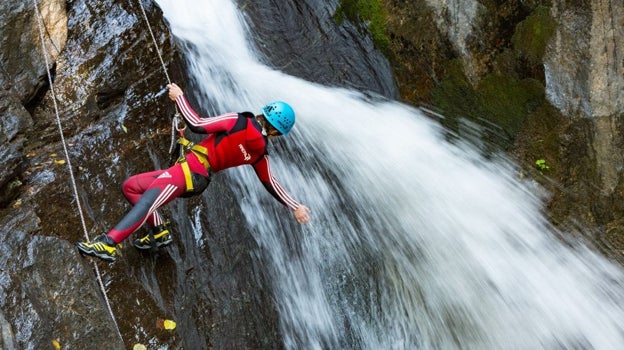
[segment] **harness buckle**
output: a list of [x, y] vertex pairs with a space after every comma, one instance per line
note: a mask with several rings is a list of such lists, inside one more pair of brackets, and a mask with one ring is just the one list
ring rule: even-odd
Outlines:
[[192, 151], [194, 146], [196, 145], [192, 142], [190, 142], [183, 146], [184, 149], [187, 153]]

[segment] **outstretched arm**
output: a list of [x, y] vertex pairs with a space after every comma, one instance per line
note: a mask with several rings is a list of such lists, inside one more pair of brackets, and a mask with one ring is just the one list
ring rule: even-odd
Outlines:
[[238, 118], [238, 113], [233, 113], [225, 114], [217, 117], [209, 118], [203, 118], [196, 112], [194, 110], [184, 96], [183, 92], [177, 84], [173, 83], [166, 86], [169, 88], [169, 98], [176, 103], [191, 131], [203, 134], [220, 132], [229, 130], [235, 123]]
[[267, 154], [257, 162], [253, 166], [257, 176], [271, 195], [284, 205], [291, 209], [296, 220], [300, 223], [306, 223], [310, 221], [309, 210], [307, 207], [299, 203], [293, 198], [288, 193], [276, 180], [271, 173]]

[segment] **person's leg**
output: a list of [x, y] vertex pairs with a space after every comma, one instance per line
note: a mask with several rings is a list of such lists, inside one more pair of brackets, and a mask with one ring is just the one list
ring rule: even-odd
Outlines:
[[[95, 256], [108, 261], [114, 261], [116, 258], [116, 244], [124, 240], [142, 225], [148, 218], [153, 216], [157, 209], [174, 199], [185, 193], [185, 189], [186, 185], [184, 175], [180, 165], [177, 164], [166, 170], [160, 171], [157, 176], [154, 172], [136, 175], [139, 176], [134, 179], [135, 183], [134, 191], [129, 191], [127, 197], [129, 201], [134, 202], [134, 206], [121, 220], [115, 227], [106, 234], [102, 234], [90, 242], [78, 242], [77, 246], [80, 251], [85, 254]], [[151, 182], [145, 188], [144, 184], [150, 181], [151, 178]]]
[[[106, 234], [111, 237], [115, 243], [119, 243], [124, 240], [140, 227], [148, 218], [154, 220], [149, 224], [158, 225], [162, 224], [162, 218], [155, 212], [158, 208], [168, 203], [172, 200], [184, 194], [186, 185], [184, 175], [180, 165], [176, 164], [171, 168], [164, 170], [141, 174], [132, 177], [124, 183], [124, 193], [130, 202], [134, 202], [132, 208], [113, 229]], [[131, 178], [132, 182], [128, 183]]]
[[[122, 185], [122, 192], [130, 204], [135, 205], [143, 194], [149, 187], [161, 174], [168, 170], [155, 170], [155, 171], [143, 173], [131, 176]], [[164, 221], [157, 211], [154, 211], [153, 214], [148, 217], [147, 224], [151, 227], [153, 227], [164, 224]]]

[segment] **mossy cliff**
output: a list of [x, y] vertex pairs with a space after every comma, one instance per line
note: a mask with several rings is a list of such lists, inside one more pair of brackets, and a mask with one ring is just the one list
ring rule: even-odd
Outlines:
[[[624, 249], [624, 217], [622, 173], [622, 127], [624, 84], [623, 44], [617, 38], [624, 37], [624, 28], [616, 24], [624, 21], [624, 5], [615, 1], [574, 3], [563, 1], [464, 1], [459, 9], [439, 0], [418, 0], [410, 2], [395, 0], [365, 1], [342, 1], [337, 10], [351, 20], [360, 20], [364, 28], [367, 24], [372, 37], [380, 37], [379, 28], [371, 24], [382, 19], [386, 41], [380, 41], [378, 48], [385, 52], [392, 64], [401, 98], [407, 103], [428, 108], [445, 116], [442, 122], [452, 129], [457, 127], [460, 120], [470, 120], [483, 128], [483, 138], [508, 152], [520, 165], [524, 174], [534, 177], [551, 194], [547, 204], [553, 223], [569, 229], [580, 223], [591, 236], [607, 246], [608, 251], [617, 255]], [[377, 3], [381, 4], [377, 14], [370, 14]], [[357, 16], [352, 12], [357, 10], [363, 10]]]

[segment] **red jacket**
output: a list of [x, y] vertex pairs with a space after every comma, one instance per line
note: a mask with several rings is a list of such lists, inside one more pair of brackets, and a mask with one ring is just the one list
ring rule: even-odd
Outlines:
[[[176, 99], [176, 103], [190, 129], [196, 133], [209, 134], [198, 144], [208, 149], [208, 159], [212, 172], [217, 172], [229, 168], [241, 165], [248, 164], [253, 167], [258, 177], [268, 191], [281, 203], [293, 210], [297, 209], [300, 205], [277, 181], [271, 173], [267, 149], [267, 139], [262, 133], [262, 129], [252, 113], [248, 112], [240, 113], [230, 113], [215, 117], [207, 118], [200, 117], [192, 108], [185, 97], [181, 95]], [[207, 171], [194, 154], [189, 152], [187, 158], [191, 171], [207, 176]]]

